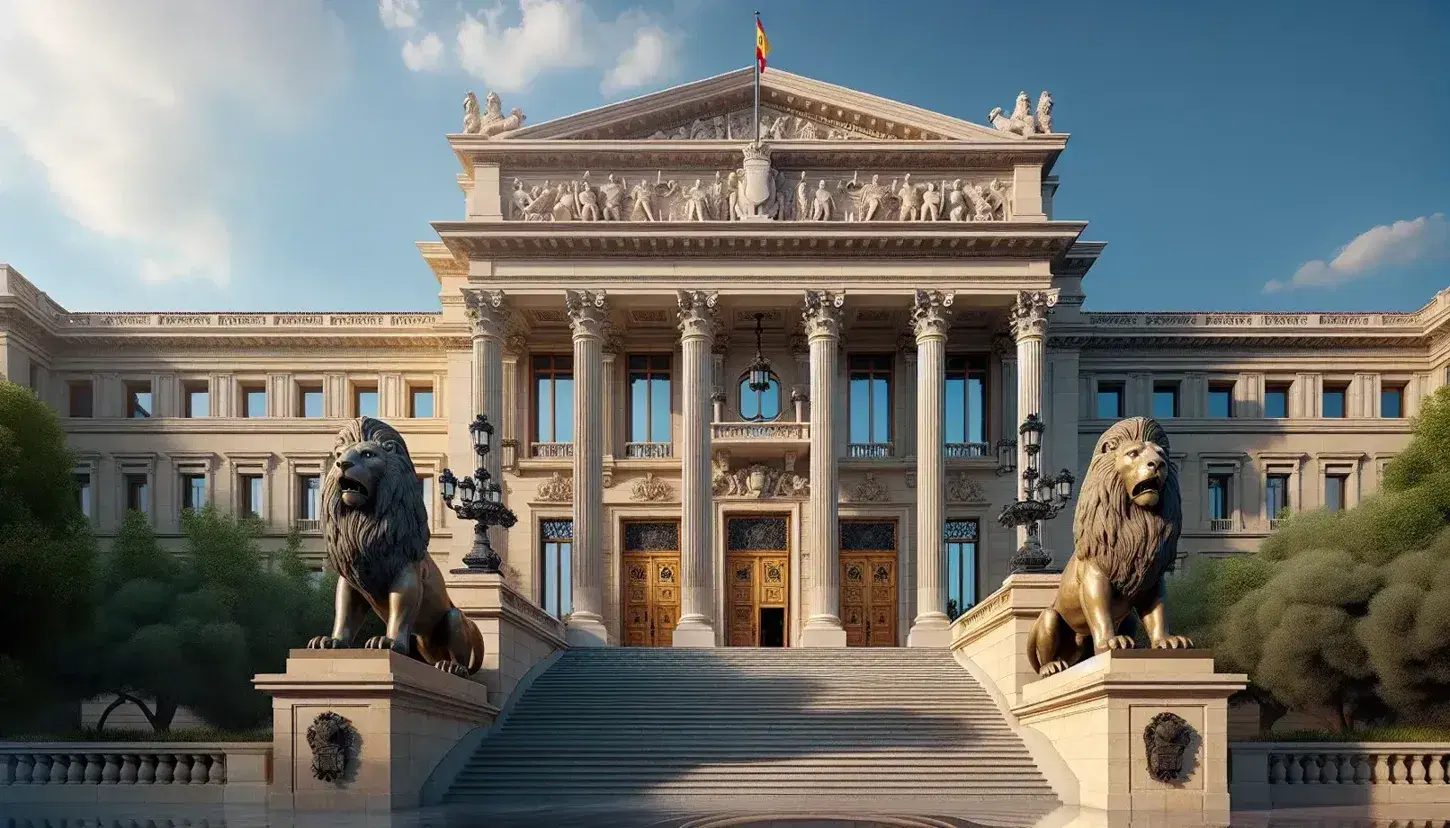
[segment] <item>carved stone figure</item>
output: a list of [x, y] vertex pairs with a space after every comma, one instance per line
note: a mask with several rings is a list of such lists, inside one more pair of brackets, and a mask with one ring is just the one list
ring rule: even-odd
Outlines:
[[525, 220], [526, 209], [532, 199], [529, 192], [525, 190], [523, 182], [516, 177], [513, 182], [512, 194], [510, 199], [511, 207], [511, 218], [515, 220]]
[[656, 220], [652, 205], [655, 192], [646, 180], [641, 179], [630, 192], [630, 196], [632, 204], [630, 220], [635, 221], [643, 220], [652, 222]]
[[933, 182], [928, 182], [921, 194], [921, 220], [933, 222], [939, 220], [942, 201], [942, 193], [937, 189], [937, 185]]
[[1002, 132], [1027, 136], [1039, 133], [1051, 133], [1051, 120], [1052, 98], [1048, 92], [1043, 91], [1039, 99], [1037, 116], [1032, 113], [1029, 99], [1026, 92], [1022, 90], [1016, 100], [1011, 117], [1004, 116], [1001, 107], [994, 107], [988, 115], [990, 125]]
[[386, 622], [386, 634], [370, 638], [363, 646], [368, 649], [391, 649], [458, 676], [472, 675], [482, 667], [485, 645], [479, 629], [451, 602], [436, 561], [426, 552], [430, 535], [422, 485], [401, 435], [387, 423], [363, 416], [346, 424], [337, 435], [321, 492], [321, 521], [328, 562], [339, 575], [335, 598], [335, 620], [331, 635], [314, 637], [306, 645], [311, 649], [350, 648], [370, 609]]
[[557, 197], [557, 191], [550, 186], [550, 182], [546, 180], [543, 184], [532, 189], [530, 193], [530, 199], [523, 209], [525, 221], [541, 221], [552, 217], [552, 210]]
[[603, 219], [607, 221], [623, 221], [623, 201], [625, 193], [624, 184], [616, 180], [615, 175], [611, 173], [607, 176], [607, 181], [600, 186], [600, 194], [603, 200]]
[[1053, 605], [1041, 613], [1029, 635], [1027, 653], [1030, 665], [1042, 675], [1054, 674], [1097, 652], [1134, 647], [1134, 638], [1125, 625], [1131, 610], [1137, 612], [1153, 648], [1176, 649], [1193, 647], [1188, 638], [1168, 634], [1163, 576], [1174, 567], [1182, 516], [1177, 470], [1169, 460], [1169, 440], [1163, 428], [1153, 419], [1137, 416], [1114, 423], [1097, 441], [1080, 493], [1074, 520], [1074, 552], [1065, 567]]
[[586, 170], [577, 186], [576, 192], [578, 219], [582, 221], [598, 221], [600, 217], [597, 193], [588, 181], [589, 174]]
[[793, 213], [794, 220], [801, 221], [808, 219], [811, 208], [806, 172], [801, 170], [799, 181], [797, 182]]
[[834, 204], [831, 193], [827, 190], [825, 181], [820, 179], [811, 206], [810, 220], [815, 221], [829, 221], [833, 218]]
[[959, 179], [955, 179], [948, 190], [948, 221], [963, 222], [971, 219], [971, 213], [969, 209], [967, 196], [963, 192], [963, 182]]
[[688, 188], [685, 192], [685, 221], [707, 221], [711, 219], [710, 196], [708, 189], [702, 186], [701, 180], [697, 179], [692, 187]]
[[[910, 179], [911, 175], [908, 171], [905, 175], [901, 186], [897, 193], [899, 203], [898, 220], [903, 221], [914, 221], [920, 218], [922, 201], [919, 186], [911, 183]], [[896, 184], [893, 180], [893, 189]]]
[[503, 116], [500, 98], [493, 92], [489, 92], [486, 97], [484, 110], [481, 117], [476, 120], [476, 128], [470, 129], [469, 111], [471, 102], [473, 112], [477, 113], [477, 100], [471, 91], [465, 98], [465, 132], [487, 138], [493, 137], [508, 131], [515, 130], [522, 126], [526, 118], [519, 108], [513, 108], [508, 116]]
[[1186, 720], [1175, 714], [1167, 711], [1156, 714], [1145, 728], [1143, 735], [1147, 767], [1151, 777], [1160, 782], [1169, 783], [1182, 779], [1187, 752], [1193, 741], [1193, 728]]
[[560, 184], [556, 191], [556, 200], [552, 209], [552, 218], [556, 221], [573, 221], [577, 208], [577, 192], [573, 184], [566, 182]]
[[476, 95], [472, 90], [465, 95], [463, 130], [465, 134], [478, 134], [482, 125], [482, 119], [479, 105]]
[[859, 183], [857, 174], [853, 174], [851, 181], [843, 183], [843, 187], [855, 204], [855, 215], [859, 221], [871, 221], [883, 212], [882, 207], [890, 194], [887, 188], [881, 185], [877, 174], [873, 174], [869, 183], [863, 184]]
[[1052, 114], [1053, 100], [1049, 92], [1044, 90], [1041, 93], [1037, 103], [1036, 116], [1037, 132], [1044, 134], [1052, 134]]
[[858, 502], [882, 502], [888, 499], [888, 488], [878, 480], [873, 472], [866, 472], [863, 476], [862, 480], [849, 490], [849, 499]]

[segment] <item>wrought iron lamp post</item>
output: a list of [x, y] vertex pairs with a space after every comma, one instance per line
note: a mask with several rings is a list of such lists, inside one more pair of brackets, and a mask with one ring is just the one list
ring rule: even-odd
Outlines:
[[[1042, 571], [1051, 564], [1052, 558], [1043, 547], [1039, 535], [1041, 522], [1056, 517], [1071, 499], [1075, 477], [1065, 468], [1055, 475], [1043, 476], [1040, 471], [1041, 437], [1045, 427], [1038, 415], [1034, 413], [1028, 415], [1019, 428], [1019, 434], [1027, 459], [1027, 466], [1021, 473], [1025, 491], [1024, 499], [1006, 505], [999, 516], [999, 523], [1008, 528], [1027, 526], [1027, 537], [1011, 560], [1012, 572]], [[1016, 470], [1015, 450], [1017, 442], [1004, 439], [998, 443], [999, 461], [998, 474], [1009, 474]]]
[[501, 487], [484, 466], [484, 459], [490, 451], [494, 428], [485, 415], [479, 414], [469, 426], [469, 433], [479, 465], [472, 476], [458, 480], [450, 469], [445, 469], [440, 476], [441, 493], [447, 507], [464, 520], [475, 521], [474, 538], [471, 550], [463, 559], [464, 568], [452, 570], [456, 573], [479, 572], [495, 574], [500, 570], [501, 558], [492, 547], [488, 535], [488, 527], [499, 526], [507, 530], [517, 523], [516, 515], [503, 503]]

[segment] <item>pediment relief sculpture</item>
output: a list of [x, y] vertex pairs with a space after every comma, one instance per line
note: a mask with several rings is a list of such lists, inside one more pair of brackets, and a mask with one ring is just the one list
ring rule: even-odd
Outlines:
[[757, 463], [731, 471], [728, 452], [717, 452], [712, 461], [712, 493], [718, 497], [753, 499], [788, 498], [803, 498], [809, 495], [809, 483], [806, 477], [761, 463]]
[[[858, 140], [865, 139], [892, 140], [894, 135], [843, 125], [833, 125], [818, 119], [762, 107], [759, 128], [759, 140]], [[752, 109], [742, 109], [725, 114], [698, 117], [689, 122], [659, 129], [648, 135], [633, 136], [649, 140], [754, 140], [757, 134], [752, 126]]]
[[474, 92], [470, 91], [465, 95], [463, 133], [488, 138], [521, 128], [527, 117], [517, 108], [513, 108], [507, 116], [503, 115], [500, 97], [491, 91], [486, 94], [484, 109], [480, 111], [478, 100]]

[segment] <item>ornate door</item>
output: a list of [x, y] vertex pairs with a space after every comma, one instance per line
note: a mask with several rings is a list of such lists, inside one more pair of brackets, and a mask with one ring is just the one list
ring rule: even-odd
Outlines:
[[625, 525], [625, 539], [623, 560], [624, 580], [624, 645], [629, 646], [671, 646], [673, 630], [678, 619], [680, 607], [680, 555], [678, 551], [678, 524], [670, 522], [630, 522]]
[[737, 517], [728, 519], [727, 528], [727, 624], [729, 645], [751, 647], [787, 643], [783, 637], [777, 642], [761, 641], [761, 627], [762, 609], [778, 609], [783, 617], [788, 618], [789, 572], [789, 555], [787, 549], [786, 517]]
[[897, 572], [896, 525], [894, 521], [842, 521], [840, 562], [841, 572], [841, 620], [846, 631], [848, 646], [897, 646]]

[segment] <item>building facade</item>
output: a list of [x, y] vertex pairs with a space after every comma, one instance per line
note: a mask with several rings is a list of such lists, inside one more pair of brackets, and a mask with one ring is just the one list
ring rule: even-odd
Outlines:
[[[442, 469], [472, 470], [468, 423], [482, 411], [500, 426], [491, 464], [520, 523], [496, 538], [512, 582], [551, 613], [566, 615], [573, 644], [943, 645], [949, 619], [1000, 584], [1021, 537], [994, 519], [1018, 494], [1018, 474], [999, 474], [999, 446], [1031, 412], [1044, 419], [1043, 468], [1081, 471], [1098, 435], [1119, 416], [1156, 415], [1168, 429], [1186, 500], [1181, 562], [1252, 550], [1285, 511], [1348, 507], [1377, 488], [1384, 465], [1406, 442], [1420, 400], [1448, 381], [1450, 289], [1414, 313], [1085, 313], [1083, 281], [1105, 245], [1081, 239], [1087, 223], [1054, 216], [1055, 165], [1069, 137], [1051, 130], [1050, 97], [986, 127], [772, 69], [763, 76], [757, 123], [749, 69], [534, 126], [468, 98], [463, 132], [448, 137], [462, 168], [463, 220], [434, 223], [439, 238], [417, 246], [439, 282], [439, 310], [395, 313], [72, 313], [7, 266], [0, 265], [0, 370], [57, 408], [78, 456], [82, 504], [102, 538], [114, 533], [126, 508], [144, 512], [167, 543], [179, 543], [181, 511], [209, 502], [260, 518], [275, 543], [297, 526], [320, 566], [316, 498], [333, 437], [344, 418], [373, 414], [398, 426], [423, 477], [438, 559], [457, 565], [472, 532], [445, 509], [435, 481]], [[1060, 565], [1071, 550], [1070, 509], [1045, 525], [1045, 544]]]

